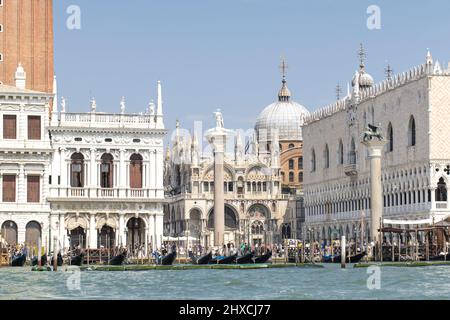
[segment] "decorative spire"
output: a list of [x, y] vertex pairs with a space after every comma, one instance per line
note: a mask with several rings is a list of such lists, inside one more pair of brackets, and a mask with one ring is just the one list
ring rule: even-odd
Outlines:
[[282, 73], [282, 88], [280, 89], [278, 97], [280, 102], [287, 102], [289, 101], [291, 97], [291, 93], [286, 84], [287, 83], [286, 78], [286, 74], [288, 67], [288, 66], [284, 57], [281, 57], [281, 62], [280, 69]]
[[153, 99], [152, 99], [149, 104], [148, 111], [149, 115], [154, 116], [155, 112], [155, 105]]
[[433, 65], [433, 59], [431, 54], [430, 49], [427, 48], [426, 64], [429, 65]]
[[392, 81], [392, 78], [394, 70], [392, 69], [390, 64], [388, 63], [385, 69], [385, 71], [386, 79], [390, 81], [391, 79]]
[[159, 130], [160, 129], [164, 128], [163, 117], [163, 107], [162, 88], [161, 81], [158, 81], [157, 86], [157, 99], [156, 122], [156, 126]]
[[62, 113], [66, 112], [66, 101], [65, 97], [62, 97], [61, 100], [61, 111]]
[[341, 97], [342, 89], [340, 85], [340, 83], [338, 83], [336, 87], [336, 97], [337, 101], [339, 101]]
[[366, 52], [362, 43], [360, 43], [360, 48], [358, 52], [359, 59], [360, 65], [360, 70], [364, 70], [365, 66], [365, 61], [367, 57], [367, 56]]

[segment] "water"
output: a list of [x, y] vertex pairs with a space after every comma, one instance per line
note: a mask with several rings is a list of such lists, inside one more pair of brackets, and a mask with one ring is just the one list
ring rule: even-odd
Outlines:
[[80, 272], [79, 277], [81, 290], [70, 290], [76, 282], [77, 275], [72, 273], [30, 272], [30, 268], [0, 268], [0, 299], [149, 299], [188, 299], [225, 300], [272, 299], [276, 300], [331, 299], [337, 300], [348, 299], [364, 300], [369, 299], [450, 299], [450, 267], [446, 266], [437, 267], [413, 268], [387, 267], [381, 269], [381, 290], [369, 290], [367, 286], [367, 269], [355, 269], [351, 267], [341, 270], [339, 265], [326, 265], [324, 269], [295, 268], [251, 270], [182, 270], [166, 271], [160, 270], [129, 272]]

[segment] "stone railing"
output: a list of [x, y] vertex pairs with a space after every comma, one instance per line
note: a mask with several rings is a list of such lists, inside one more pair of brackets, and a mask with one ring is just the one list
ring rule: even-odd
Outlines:
[[118, 114], [96, 113], [69, 113], [61, 112], [60, 117], [59, 126], [70, 127], [88, 127], [111, 128], [150, 128], [157, 129], [158, 116], [147, 114]]
[[98, 199], [146, 199], [153, 198], [157, 197], [158, 193], [156, 189], [149, 189], [145, 188], [141, 189], [123, 188], [71, 188], [58, 187], [50, 189], [50, 198], [65, 198]]

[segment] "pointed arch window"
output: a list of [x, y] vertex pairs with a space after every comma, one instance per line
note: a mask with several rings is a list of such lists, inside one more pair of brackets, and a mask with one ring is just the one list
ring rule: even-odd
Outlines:
[[338, 163], [339, 165], [343, 165], [344, 163], [344, 149], [342, 140], [339, 140], [338, 155]]
[[315, 172], [316, 170], [316, 156], [315, 151], [313, 148], [311, 155], [311, 172]]
[[393, 152], [394, 148], [394, 139], [393, 128], [391, 123], [389, 123], [388, 128], [388, 141], [389, 139], [388, 148], [388, 152]]
[[327, 170], [330, 166], [330, 162], [329, 149], [328, 145], [325, 146], [324, 155], [324, 166]]
[[139, 154], [133, 154], [130, 158], [130, 188], [135, 189], [141, 189], [143, 186], [143, 157]]
[[416, 125], [414, 116], [411, 116], [409, 121], [408, 132], [408, 145], [411, 146], [416, 146]]
[[101, 187], [104, 188], [113, 188], [113, 156], [110, 154], [106, 154], [106, 153], [102, 155], [101, 160]]
[[356, 146], [354, 138], [352, 138], [350, 146], [349, 159], [348, 158], [350, 166], [351, 165], [356, 165], [357, 160], [356, 157]]
[[441, 177], [439, 180], [436, 191], [436, 201], [439, 202], [446, 202], [447, 200], [447, 189], [446, 184], [444, 178]]
[[71, 187], [74, 188], [83, 188], [84, 186], [84, 158], [83, 154], [79, 153], [74, 153], [71, 157]]

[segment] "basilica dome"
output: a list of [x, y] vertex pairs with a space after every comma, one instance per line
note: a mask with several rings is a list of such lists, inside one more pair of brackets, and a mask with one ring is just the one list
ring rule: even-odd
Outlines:
[[303, 127], [305, 117], [309, 115], [309, 111], [303, 106], [291, 100], [291, 93], [287, 87], [286, 80], [283, 80], [283, 85], [278, 96], [278, 101], [265, 108], [258, 117], [256, 122], [255, 129], [259, 142], [265, 141], [264, 132], [267, 132], [267, 140], [271, 142], [276, 129], [278, 130], [278, 137], [279, 141], [302, 141], [302, 125]]

